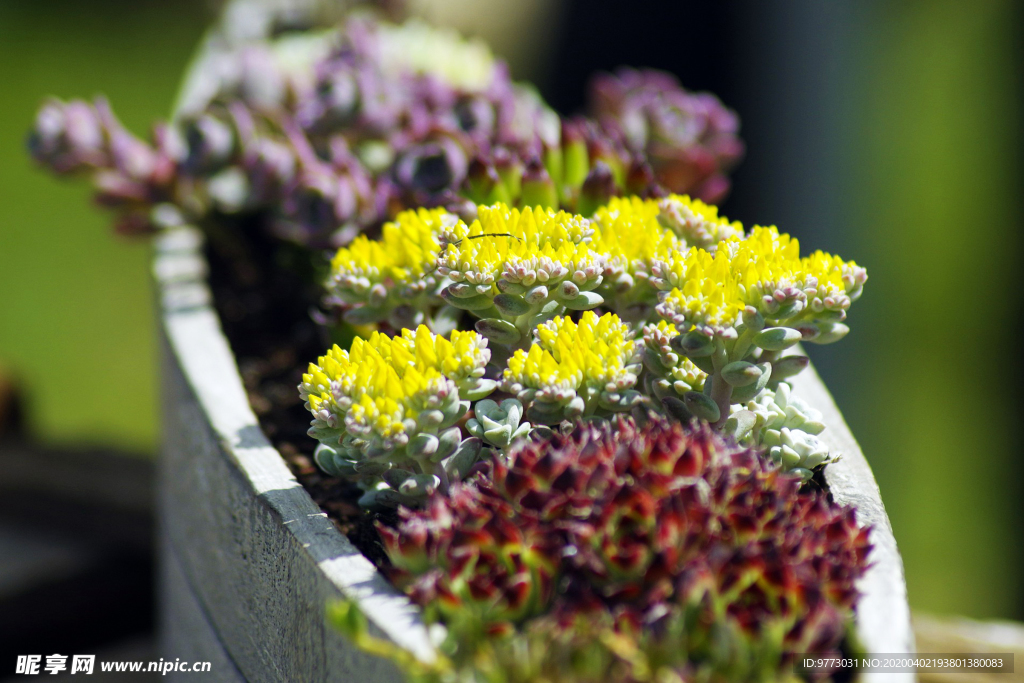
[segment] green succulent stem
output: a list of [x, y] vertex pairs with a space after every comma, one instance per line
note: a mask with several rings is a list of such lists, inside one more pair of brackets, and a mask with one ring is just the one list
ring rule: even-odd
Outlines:
[[729, 358], [729, 362], [743, 360], [747, 355], [753, 342], [754, 337], [756, 333], [749, 327], [745, 326], [738, 336], [733, 345]]
[[711, 376], [712, 385], [710, 397], [718, 407], [720, 411], [719, 419], [711, 426], [720, 431], [729, 417], [733, 387], [723, 377], [722, 370], [733, 359], [726, 349], [724, 341], [716, 337], [715, 344], [716, 348], [712, 356], [712, 360], [714, 371]]
[[[546, 305], [550, 303], [550, 298], [531, 305], [530, 310], [523, 314], [518, 316], [512, 321], [521, 336], [519, 342], [513, 347], [509, 348], [509, 355], [520, 349], [528, 350], [533, 342], [533, 331], [539, 323], [536, 319]], [[557, 310], [547, 317], [548, 321], [556, 316], [565, 314], [565, 306], [559, 306]]]
[[521, 335], [520, 341], [516, 348], [528, 349], [532, 342], [532, 336], [533, 326], [530, 324], [534, 317], [539, 313], [546, 301], [538, 304], [533, 304], [528, 312], [516, 317], [513, 323]]

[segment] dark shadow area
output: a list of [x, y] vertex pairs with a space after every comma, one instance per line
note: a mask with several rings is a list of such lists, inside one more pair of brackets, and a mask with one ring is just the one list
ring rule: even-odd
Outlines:
[[133, 643], [129, 653], [140, 659], [155, 659], [155, 621], [153, 481], [153, 462], [141, 457], [103, 451], [71, 451], [47, 449], [32, 445], [17, 430], [18, 398], [9, 393], [2, 421], [6, 428], [0, 434], [0, 664], [3, 677], [13, 673], [18, 655], [100, 654], [127, 642]]

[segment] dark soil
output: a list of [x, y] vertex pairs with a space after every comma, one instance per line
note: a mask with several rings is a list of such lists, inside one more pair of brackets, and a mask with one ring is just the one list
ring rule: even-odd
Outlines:
[[[265, 434], [282, 455], [293, 473], [339, 530], [347, 536], [360, 551], [380, 567], [388, 565], [374, 522], [394, 523], [393, 516], [363, 511], [356, 504], [361, 492], [353, 483], [324, 475], [311, 460], [317, 442], [306, 434], [311, 419], [298, 396], [297, 386], [309, 362], [314, 362], [333, 342], [327, 328], [313, 321], [319, 315], [320, 279], [309, 264], [309, 250], [284, 246], [280, 240], [268, 238], [251, 222], [226, 223], [220, 220], [219, 226], [229, 228], [222, 240], [212, 240], [207, 249], [214, 303], [235, 355], [249, 400]], [[326, 273], [327, 258], [325, 254], [321, 264]]]

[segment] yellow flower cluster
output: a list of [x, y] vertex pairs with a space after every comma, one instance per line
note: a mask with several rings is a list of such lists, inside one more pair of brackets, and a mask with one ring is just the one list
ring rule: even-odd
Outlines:
[[503, 390], [517, 394], [522, 403], [534, 402], [561, 407], [577, 401], [576, 413], [584, 415], [591, 414], [598, 404], [598, 399], [630, 389], [635, 385], [639, 368], [634, 336], [629, 327], [613, 314], [598, 315], [592, 311], [585, 311], [578, 324], [568, 317], [557, 317], [538, 326], [535, 331], [535, 343], [527, 350], [520, 349], [511, 357], [503, 377]]
[[675, 286], [658, 307], [659, 313], [676, 324], [681, 330], [686, 331], [693, 326], [715, 330], [732, 327], [745, 306], [740, 285], [732, 270], [728, 252], [724, 249], [718, 251], [717, 257], [702, 249], [694, 249], [669, 262], [668, 281]]
[[718, 216], [718, 208], [683, 195], [672, 195], [661, 199], [642, 199], [635, 197], [613, 198], [593, 215], [596, 228], [591, 244], [593, 249], [606, 255], [610, 263], [627, 264], [629, 268], [643, 272], [649, 263], [656, 260], [667, 260], [674, 254], [685, 252], [688, 247], [698, 246], [713, 251], [712, 247], [723, 240], [744, 236], [742, 224]]
[[376, 285], [385, 288], [384, 297], [389, 292], [411, 288], [417, 290], [422, 289], [424, 278], [432, 274], [440, 246], [437, 235], [458, 222], [458, 218], [442, 209], [421, 209], [401, 212], [394, 221], [384, 225], [381, 240], [372, 240], [360, 234], [349, 246], [338, 250], [331, 262], [331, 275], [327, 286], [330, 292], [346, 303], [361, 303]]
[[859, 295], [867, 273], [853, 262], [845, 262], [837, 257], [819, 252], [800, 258], [798, 241], [772, 227], [755, 226], [745, 239], [732, 238], [719, 244], [714, 254], [698, 247], [675, 255], [667, 262], [654, 267], [654, 280], [662, 289], [670, 290], [657, 311], [685, 332], [694, 326], [715, 333], [734, 327], [744, 307], [751, 306], [769, 320], [791, 323], [795, 320], [813, 320], [815, 315], [825, 309], [839, 313], [841, 319], [850, 302]]
[[415, 331], [403, 330], [401, 336], [391, 337], [375, 332], [367, 339], [356, 338], [348, 352], [335, 346], [303, 375], [300, 393], [314, 417], [314, 428], [344, 429], [346, 433], [366, 438], [378, 437], [386, 446], [401, 446], [411, 431], [449, 421], [426, 415], [429, 411], [448, 411], [458, 404], [460, 388], [473, 395], [463, 398], [479, 398], [474, 390], [481, 388], [480, 380], [490, 356], [485, 340], [474, 332], [453, 331], [450, 341], [421, 326]]
[[585, 242], [593, 234], [590, 221], [580, 216], [541, 207], [518, 209], [499, 204], [478, 207], [478, 219], [469, 225], [459, 222], [444, 234], [446, 246], [438, 259], [438, 272], [456, 282], [464, 281], [474, 285], [490, 285], [501, 279], [526, 286], [560, 281], [570, 276], [586, 281], [600, 276], [605, 259]]
[[[424, 320], [423, 313], [443, 299], [455, 306], [494, 317], [493, 299], [500, 291], [511, 297], [533, 292], [526, 300], [529, 311], [524, 320], [535, 315], [555, 298], [561, 306], [548, 315], [591, 308], [604, 302], [631, 321], [647, 319], [657, 295], [647, 284], [654, 264], [677, 261], [687, 248], [686, 237], [699, 227], [706, 235], [713, 223], [720, 237], [737, 225], [717, 217], [717, 209], [675, 194], [665, 200], [614, 197], [592, 219], [540, 207], [519, 210], [501, 203], [478, 207], [478, 219], [468, 225], [443, 209], [406, 211], [384, 227], [381, 239], [371, 240], [362, 235], [334, 256], [328, 288], [334, 301], [346, 308], [346, 320], [357, 324], [390, 320], [395, 327], [413, 326]], [[419, 318], [393, 318], [392, 311], [420, 311]], [[501, 311], [512, 322], [515, 306]], [[585, 293], [600, 287], [599, 295]]]
[[590, 243], [592, 248], [607, 257], [603, 283], [599, 291], [617, 313], [634, 322], [649, 319], [651, 311], [656, 302], [656, 291], [649, 286], [651, 271], [657, 264], [678, 259], [692, 246], [702, 246], [712, 252], [720, 240], [743, 235], [741, 224], [718, 216], [717, 208], [685, 196], [672, 195], [663, 199], [613, 198], [594, 214], [595, 232]]
[[594, 214], [595, 231], [590, 246], [596, 251], [606, 254], [610, 262], [632, 272], [638, 262], [647, 263], [654, 259], [663, 260], [669, 258], [672, 253], [685, 248], [673, 231], [667, 229], [659, 223], [659, 206], [655, 200], [645, 200], [635, 197], [622, 198], [614, 197]]
[[[867, 277], [865, 269], [859, 266], [853, 261], [845, 262], [838, 256], [826, 253], [819, 250], [802, 259], [802, 266], [809, 279], [813, 277], [817, 283], [817, 297], [825, 308], [831, 308], [829, 298], [841, 297], [845, 294], [851, 301], [856, 299], [860, 294]], [[813, 309], [819, 302], [813, 300], [811, 305]]]
[[[367, 339], [356, 339], [348, 351], [335, 346], [305, 373], [299, 391], [314, 418], [309, 434], [321, 441], [315, 460], [329, 474], [357, 477], [368, 504], [411, 504], [471, 470], [483, 445], [504, 449], [536, 427], [580, 419], [597, 419], [644, 404], [717, 423], [727, 422], [731, 403], [750, 401], [772, 381], [797, 373], [800, 363], [774, 355], [801, 340], [828, 344], [847, 334], [846, 310], [860, 294], [867, 275], [863, 268], [821, 251], [801, 257], [798, 241], [772, 227], [756, 226], [746, 235], [741, 225], [719, 216], [715, 207], [675, 194], [664, 199], [613, 198], [590, 219], [541, 207], [516, 209], [501, 203], [477, 207], [477, 218], [469, 224], [442, 209], [407, 211], [385, 226], [379, 241], [360, 237], [333, 257], [330, 290], [350, 323], [381, 323], [403, 332], [394, 338], [375, 332]], [[419, 324], [443, 303], [475, 315], [474, 332], [454, 330], [447, 339]], [[491, 357], [488, 341], [507, 359], [499, 387], [515, 398], [475, 404], [473, 418], [460, 425], [469, 408], [499, 385], [484, 374]], [[810, 440], [792, 440], [791, 450], [818, 454]]]

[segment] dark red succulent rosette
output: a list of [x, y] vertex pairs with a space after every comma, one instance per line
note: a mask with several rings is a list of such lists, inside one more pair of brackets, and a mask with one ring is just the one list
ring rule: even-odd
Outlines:
[[403, 510], [397, 528], [380, 527], [397, 584], [441, 621], [461, 620], [468, 611], [495, 631], [527, 627], [532, 618], [552, 619], [568, 628], [581, 617], [610, 618], [620, 633], [643, 634], [650, 648], [664, 647], [650, 639], [664, 623], [684, 623], [689, 657], [700, 659], [711, 632], [722, 627], [751, 650], [772, 645], [780, 662], [799, 652], [838, 652], [859, 595], [854, 583], [864, 573], [869, 552], [868, 529], [856, 526], [854, 509], [829, 503], [826, 492], [810, 489], [751, 450], [735, 446], [704, 425], [683, 425], [651, 415], [640, 424], [627, 417], [603, 424], [581, 423], [570, 434], [520, 442], [505, 459], [495, 455], [487, 472], [453, 487], [450, 497], [435, 494], [423, 510]]

